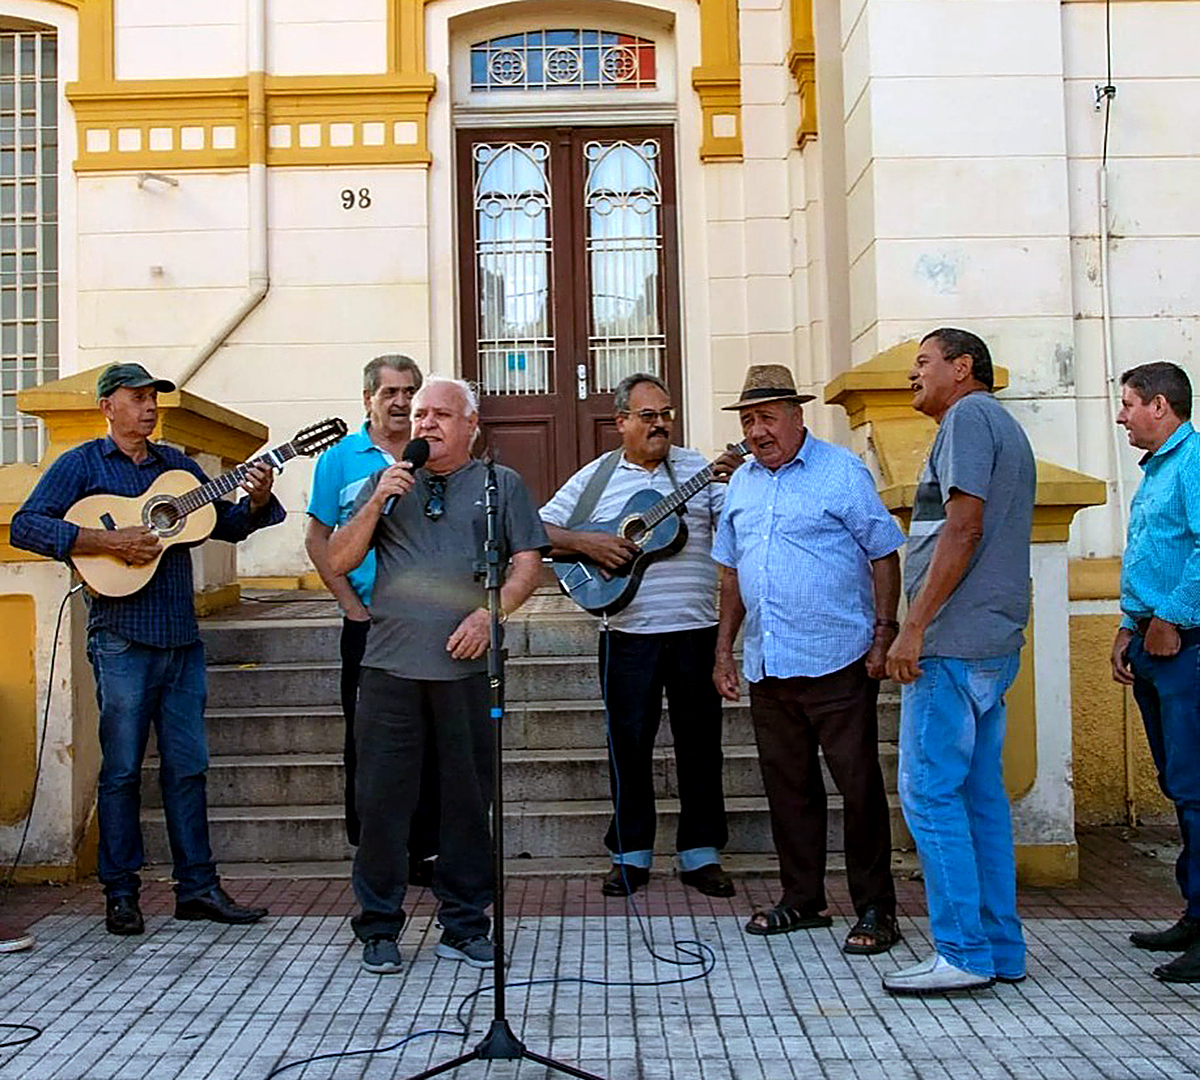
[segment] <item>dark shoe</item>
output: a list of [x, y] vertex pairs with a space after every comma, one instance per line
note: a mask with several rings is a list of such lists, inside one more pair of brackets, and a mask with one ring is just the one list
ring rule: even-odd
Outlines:
[[[901, 936], [894, 914], [882, 912], [875, 905], [868, 905], [856, 923], [849, 931], [842, 950], [845, 954], [856, 955], [873, 955], [888, 951], [900, 940]], [[864, 942], [853, 942], [852, 938], [863, 938]]]
[[431, 887], [433, 883], [434, 871], [436, 856], [428, 858], [414, 859], [410, 857], [408, 867], [408, 881], [410, 885], [418, 887]]
[[364, 970], [378, 975], [397, 974], [402, 969], [401, 959], [396, 939], [380, 936], [369, 939], [364, 945], [361, 965]]
[[492, 969], [494, 965], [494, 944], [486, 935], [477, 935], [469, 938], [455, 941], [442, 937], [434, 951], [439, 958], [459, 961], [477, 969]]
[[1168, 963], [1157, 967], [1153, 971], [1153, 975], [1161, 981], [1177, 983], [1200, 983], [1200, 942], [1193, 945], [1184, 953]]
[[824, 928], [832, 925], [832, 917], [816, 912], [802, 912], [780, 902], [768, 911], [756, 911], [744, 927], [746, 932], [753, 935], [764, 936], [789, 933], [797, 930]]
[[1160, 931], [1135, 931], [1130, 934], [1129, 939], [1134, 946], [1149, 951], [1159, 951], [1182, 952], [1200, 942], [1200, 920], [1185, 915], [1170, 928]]
[[206, 920], [220, 923], [241, 925], [255, 922], [268, 915], [268, 909], [264, 907], [244, 907], [237, 904], [219, 885], [215, 885], [208, 892], [184, 901], [177, 901], [174, 917], [179, 920]]
[[0, 922], [0, 954], [16, 952], [32, 949], [35, 944], [35, 939], [32, 934], [23, 929], [5, 922]]
[[144, 921], [136, 896], [116, 896], [106, 900], [106, 927], [109, 933], [117, 935], [141, 935], [144, 931]]
[[680, 872], [679, 877], [681, 882], [696, 889], [703, 894], [712, 897], [733, 897], [736, 891], [734, 884], [728, 873], [724, 871], [720, 865], [715, 863], [705, 865], [691, 871]]
[[624, 897], [630, 895], [648, 883], [649, 877], [649, 869], [625, 864], [615, 864], [603, 880], [601, 888], [603, 895], [611, 897]]

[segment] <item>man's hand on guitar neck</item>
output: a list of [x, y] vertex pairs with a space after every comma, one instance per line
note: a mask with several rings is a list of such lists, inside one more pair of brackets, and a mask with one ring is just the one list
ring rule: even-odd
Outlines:
[[733, 473], [743, 462], [743, 456], [734, 450], [734, 444], [729, 444], [725, 452], [712, 462], [711, 466], [714, 480], [719, 483], [727, 483]]
[[162, 546], [156, 534], [144, 526], [131, 526], [113, 530], [80, 528], [70, 554], [83, 555], [106, 554], [122, 560], [132, 566], [142, 566], [152, 561], [163, 551]]
[[270, 467], [260, 463], [250, 465], [245, 478], [240, 486], [246, 491], [250, 498], [250, 508], [252, 512], [256, 512], [264, 508], [270, 500], [274, 476], [274, 472]]
[[605, 532], [575, 531], [547, 524], [547, 532], [555, 550], [581, 554], [605, 570], [617, 570], [635, 557], [641, 550], [638, 545], [627, 539]]

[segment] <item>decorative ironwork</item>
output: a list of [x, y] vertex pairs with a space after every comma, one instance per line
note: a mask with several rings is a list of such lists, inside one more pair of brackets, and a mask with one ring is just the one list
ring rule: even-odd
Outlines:
[[535, 394], [552, 392], [553, 346], [551, 263], [549, 143], [476, 144], [473, 149], [476, 232], [475, 247], [476, 295], [478, 308], [477, 339], [481, 392], [492, 394]]
[[41, 428], [35, 418], [20, 415], [15, 405], [18, 391], [58, 377], [59, 359], [58, 320], [58, 237], [57, 42], [53, 31], [0, 31], [0, 463], [38, 462], [41, 450]]
[[587, 170], [584, 190], [589, 281], [589, 362], [593, 393], [612, 392], [623, 377], [638, 371], [660, 374], [664, 371], [666, 343], [663, 316], [662, 274], [663, 239], [661, 215], [662, 191], [659, 169], [660, 146], [655, 140], [637, 143], [589, 141], [583, 148]]
[[648, 89], [656, 86], [656, 53], [653, 41], [626, 34], [588, 29], [529, 30], [474, 44], [471, 49], [472, 90], [625, 89]]

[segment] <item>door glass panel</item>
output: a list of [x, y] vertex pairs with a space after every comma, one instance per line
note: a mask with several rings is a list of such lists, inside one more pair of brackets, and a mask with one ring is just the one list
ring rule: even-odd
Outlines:
[[658, 167], [660, 145], [655, 139], [636, 143], [588, 141], [584, 147], [586, 174], [584, 194], [589, 282], [589, 368], [593, 393], [611, 393], [622, 378], [635, 372], [663, 374], [666, 342], [663, 326], [660, 289], [662, 248], [662, 193]]
[[473, 148], [475, 178], [473, 204], [476, 221], [475, 261], [480, 389], [484, 394], [539, 394], [552, 392], [553, 347], [551, 265], [549, 143], [537, 142], [529, 144], [476, 144]]

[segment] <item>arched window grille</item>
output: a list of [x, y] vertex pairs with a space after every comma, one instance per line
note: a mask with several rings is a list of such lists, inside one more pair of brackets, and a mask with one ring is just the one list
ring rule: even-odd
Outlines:
[[499, 37], [473, 45], [471, 49], [471, 87], [476, 91], [582, 89], [653, 89], [656, 85], [656, 58], [654, 42], [627, 34], [591, 29], [557, 29], [553, 30], [533, 30]]

